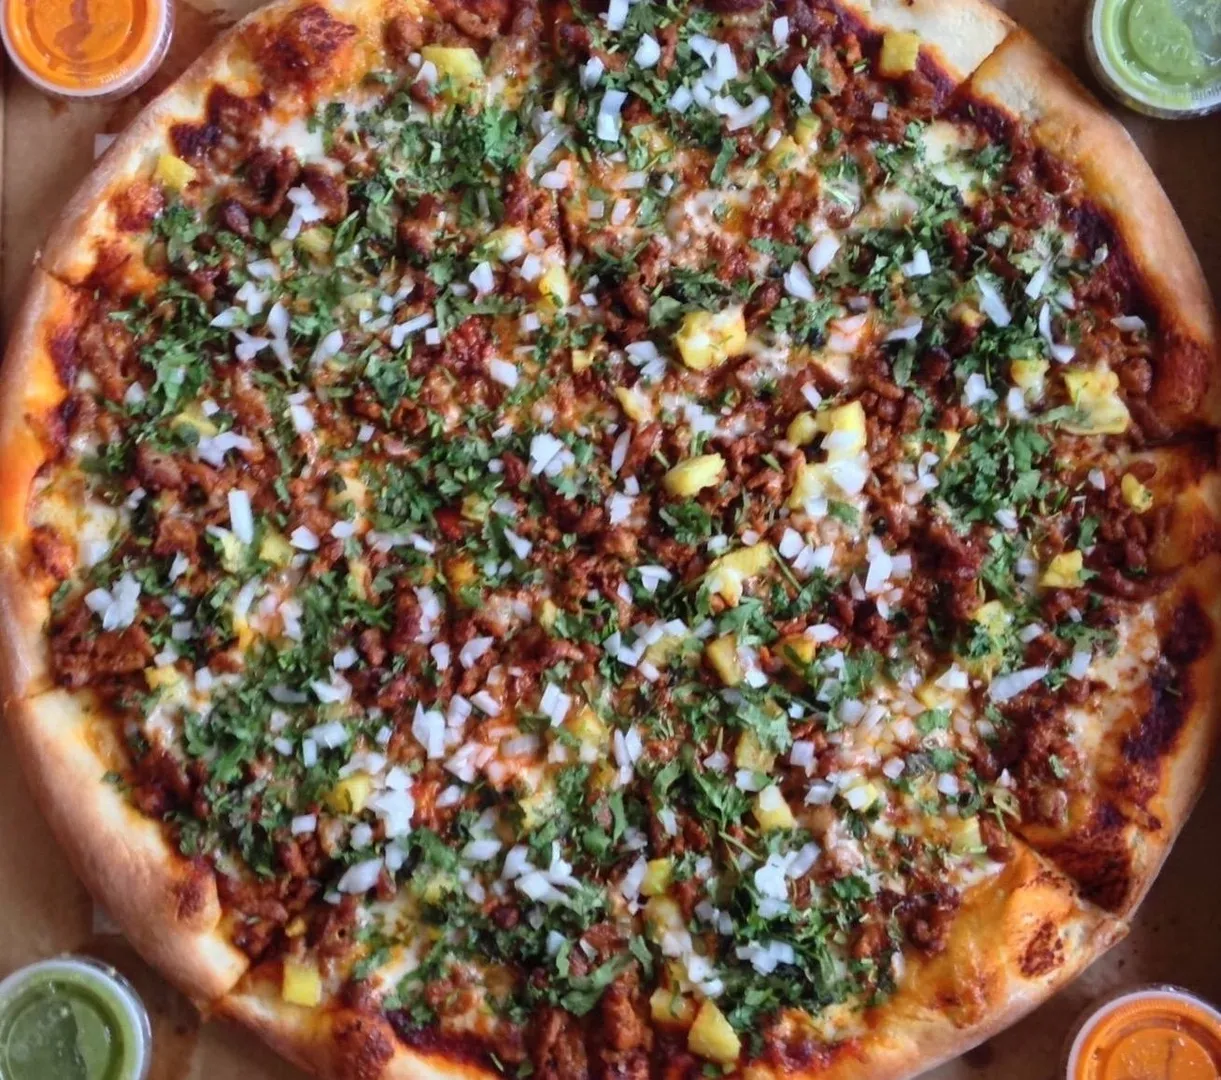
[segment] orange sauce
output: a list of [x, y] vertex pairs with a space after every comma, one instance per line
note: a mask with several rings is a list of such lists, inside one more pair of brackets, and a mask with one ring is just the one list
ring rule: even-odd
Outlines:
[[1221, 1019], [1215, 1012], [1182, 996], [1157, 993], [1133, 997], [1106, 1008], [1085, 1024], [1074, 1051], [1069, 1080], [1221, 1080]]
[[169, 24], [168, 0], [4, 0], [4, 40], [24, 73], [45, 89], [74, 96], [130, 89], [133, 81], [157, 63], [167, 43]]

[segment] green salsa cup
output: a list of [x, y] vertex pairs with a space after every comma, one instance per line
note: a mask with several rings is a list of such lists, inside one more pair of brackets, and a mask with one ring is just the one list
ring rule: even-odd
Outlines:
[[1181, 118], [1196, 116], [1221, 108], [1221, 0], [1093, 0], [1086, 17], [1087, 53], [1096, 77], [1115, 97], [1130, 108], [1156, 117]]
[[147, 1011], [129, 983], [110, 967], [88, 958], [67, 956], [28, 966], [0, 981], [0, 1080], [146, 1080], [149, 1064], [151, 1035]]

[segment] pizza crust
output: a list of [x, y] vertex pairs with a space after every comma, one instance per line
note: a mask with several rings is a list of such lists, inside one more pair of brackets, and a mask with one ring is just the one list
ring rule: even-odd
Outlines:
[[1019, 843], [1003, 872], [967, 893], [952, 925], [944, 951], [916, 967], [897, 995], [877, 1012], [878, 1029], [863, 1040], [859, 1057], [837, 1061], [828, 1071], [809, 1074], [827, 1080], [902, 1080], [961, 1054], [1020, 1019], [1072, 979], [1127, 933], [1127, 925], [1080, 900], [1072, 883]]
[[894, 30], [916, 33], [922, 40], [922, 45], [932, 52], [941, 67], [957, 82], [966, 80], [1005, 39], [1015, 26], [1011, 19], [992, 5], [978, 0], [846, 0], [844, 6], [856, 13], [867, 25], [879, 31]]
[[422, 1054], [403, 1045], [386, 1021], [348, 1009], [322, 1006], [312, 1009], [286, 1004], [279, 998], [277, 986], [266, 980], [250, 978], [216, 1004], [215, 1014], [242, 1024], [287, 1059], [312, 1074], [337, 1080], [493, 1080], [498, 1074], [471, 1063], [436, 1054]]
[[[1176, 585], [1163, 596], [1162, 619], [1170, 624], [1162, 637], [1185, 632], [1174, 623], [1186, 604], [1206, 619], [1212, 638], [1197, 658], [1179, 668], [1180, 691], [1187, 704], [1173, 729], [1162, 727], [1154, 716], [1142, 718], [1142, 728], [1132, 734], [1137, 746], [1147, 743], [1158, 771], [1157, 791], [1144, 807], [1153, 814], [1160, 827], [1144, 833], [1142, 846], [1135, 852], [1139, 860], [1136, 878], [1125, 906], [1117, 914], [1124, 918], [1132, 916], [1147, 894], [1207, 782], [1213, 753], [1221, 736], [1221, 554], [1214, 553], [1182, 571]], [[1214, 500], [1221, 489], [1221, 478], [1209, 477]]]
[[0, 383], [0, 479], [0, 696], [16, 701], [49, 687], [44, 628], [47, 607], [45, 589], [25, 568], [30, 527], [27, 513], [31, 484], [48, 457], [44, 435], [45, 421], [66, 395], [51, 354], [52, 335], [72, 325], [76, 297], [73, 291], [36, 268], [7, 347]]
[[[944, 951], [927, 961], [909, 953], [909, 969], [902, 989], [868, 1018], [876, 1026], [840, 1049], [831, 1063], [781, 1074], [757, 1062], [750, 1075], [778, 1080], [903, 1080], [957, 1056], [1020, 1019], [1126, 935], [1126, 924], [1080, 900], [1072, 883], [1019, 843], [1004, 869], [968, 893], [951, 927]], [[279, 1052], [310, 1072], [343, 1080], [491, 1080], [498, 1074], [473, 1064], [410, 1050], [398, 1041], [388, 1023], [348, 1010], [306, 1009], [282, 1003], [274, 983], [253, 973], [216, 1006], [216, 1012], [250, 1027]]]
[[[1174, 428], [1198, 424], [1221, 425], [1221, 380], [1216, 377], [1219, 361], [1217, 316], [1201, 266], [1175, 210], [1131, 136], [1036, 39], [1017, 28], [976, 70], [969, 83], [971, 94], [1024, 124], [1036, 142], [1079, 171], [1092, 199], [1103, 210], [1122, 239], [1157, 312], [1167, 355], [1155, 377], [1153, 404]], [[1198, 399], [1182, 391], [1184, 383], [1204, 391]]]
[[55, 690], [21, 702], [9, 702], [6, 711], [13, 742], [36, 801], [75, 870], [96, 900], [109, 912], [134, 947], [193, 1000], [204, 1004], [221, 996], [235, 984], [250, 964], [246, 957], [226, 940], [213, 871], [179, 856], [167, 843], [160, 823], [140, 814], [117, 786], [104, 780], [105, 773], [121, 761], [111, 725], [91, 711], [87, 697]]
[[[105, 244], [107, 266], [120, 266], [123, 287], [137, 293], [151, 292], [159, 279], [145, 268], [140, 257], [144, 240], [143, 232], [123, 232], [116, 223], [111, 196], [135, 180], [149, 178], [160, 154], [175, 152], [170, 136], [173, 125], [204, 123], [208, 92], [218, 84], [243, 97], [266, 91], [253, 48], [260, 32], [272, 29], [294, 11], [306, 7], [324, 7], [331, 15], [363, 30], [344, 65], [337, 65], [327, 76], [336, 83], [350, 82], [358, 72], [370, 69], [380, 59], [382, 22], [396, 14], [421, 15], [429, 9], [421, 0], [280, 0], [257, 10], [221, 35], [177, 80], [144, 109], [107, 150], [59, 216], [37, 258], [40, 266], [65, 282], [80, 284], [95, 280], [99, 250]], [[313, 107], [305, 95], [288, 93], [269, 96], [278, 116], [303, 115]]]

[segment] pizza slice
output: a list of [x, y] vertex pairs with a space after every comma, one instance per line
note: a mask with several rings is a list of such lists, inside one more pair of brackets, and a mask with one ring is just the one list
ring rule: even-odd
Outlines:
[[1217, 498], [1212, 445], [1186, 445], [1123, 453], [1108, 470], [1100, 461], [1090, 469], [1087, 495], [1065, 526], [1069, 545], [1045, 564], [1040, 616], [1017, 631], [1028, 642], [1024, 672], [1048, 671], [1051, 681], [1069, 680], [1071, 703], [1057, 707], [1038, 689], [1019, 693], [999, 708], [1014, 723], [996, 762], [1010, 768], [1022, 814], [1015, 831], [1079, 883], [1085, 897], [1123, 917], [1139, 903], [1202, 787], [1215, 734], [1212, 722], [1218, 610]]
[[1148, 338], [1154, 360], [1132, 389], [1140, 388], [1132, 397], [1148, 433], [1159, 439], [1187, 431], [1215, 428], [1221, 416], [1215, 372], [1216, 315], [1198, 261], [1181, 224], [1149, 166], [1126, 131], [1081, 86], [1076, 79], [1027, 34], [1017, 30], [979, 66], [969, 83], [971, 100], [984, 110], [995, 107], [1008, 123], [1019, 122], [1030, 141], [1039, 148], [1047, 170], [1041, 179], [1057, 194], [1069, 184], [1070, 202], [1077, 203], [1076, 222], [1080, 235], [1093, 237], [1093, 245], [1106, 245], [1111, 234], [1119, 256], [1102, 264], [1105, 271], [1091, 288], [1091, 298], [1102, 314], [1109, 314], [1121, 335]]

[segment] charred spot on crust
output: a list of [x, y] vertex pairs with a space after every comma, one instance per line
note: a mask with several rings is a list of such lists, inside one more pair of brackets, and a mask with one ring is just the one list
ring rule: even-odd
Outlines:
[[1134, 765], [1157, 763], [1171, 752], [1182, 728], [1190, 713], [1194, 698], [1191, 686], [1182, 679], [1182, 670], [1205, 654], [1212, 642], [1213, 632], [1208, 618], [1196, 595], [1186, 596], [1176, 609], [1169, 628], [1163, 637], [1162, 647], [1168, 664], [1159, 666], [1151, 679], [1151, 705], [1135, 729], [1125, 736], [1122, 746], [1123, 759]]
[[355, 26], [336, 20], [322, 5], [312, 4], [293, 11], [257, 47], [257, 59], [272, 84], [305, 84], [325, 70], [330, 57], [357, 33]]
[[1173, 663], [1181, 667], [1192, 663], [1205, 654], [1212, 642], [1212, 627], [1208, 616], [1195, 594], [1189, 594], [1176, 609], [1170, 628], [1163, 641], [1163, 649], [1167, 658]]
[[331, 1032], [335, 1051], [334, 1063], [337, 1070], [335, 1074], [339, 1080], [375, 1080], [382, 1075], [383, 1066], [394, 1056], [394, 1035], [385, 1022], [362, 1013], [343, 1012], [334, 1019]]
[[1093, 813], [1090, 819], [1069, 838], [1050, 847], [1045, 854], [1066, 874], [1078, 882], [1084, 898], [1107, 910], [1114, 911], [1123, 907], [1131, 891], [1133, 883], [1132, 855], [1126, 833], [1129, 822], [1122, 812], [1110, 801], [1101, 804]]
[[1151, 704], [1133, 731], [1128, 732], [1123, 741], [1122, 753], [1125, 760], [1133, 765], [1156, 763], [1170, 751], [1188, 714], [1190, 702], [1182, 692], [1175, 672], [1160, 666], [1154, 673], [1151, 682]]
[[214, 890], [212, 869], [204, 862], [196, 859], [191, 865], [188, 875], [175, 886], [176, 916], [180, 922], [191, 923], [206, 910]]
[[406, 1011], [395, 1011], [386, 1014], [392, 1029], [404, 1044], [422, 1053], [441, 1054], [452, 1060], [485, 1066], [489, 1063], [485, 1045], [473, 1038], [467, 1039], [444, 1033], [432, 1026], [422, 1026], [414, 1022]]
[[1050, 920], [1044, 920], [1026, 946], [1019, 963], [1022, 974], [1029, 978], [1034, 978], [1047, 974], [1063, 964], [1064, 958], [1063, 947], [1055, 924]]

